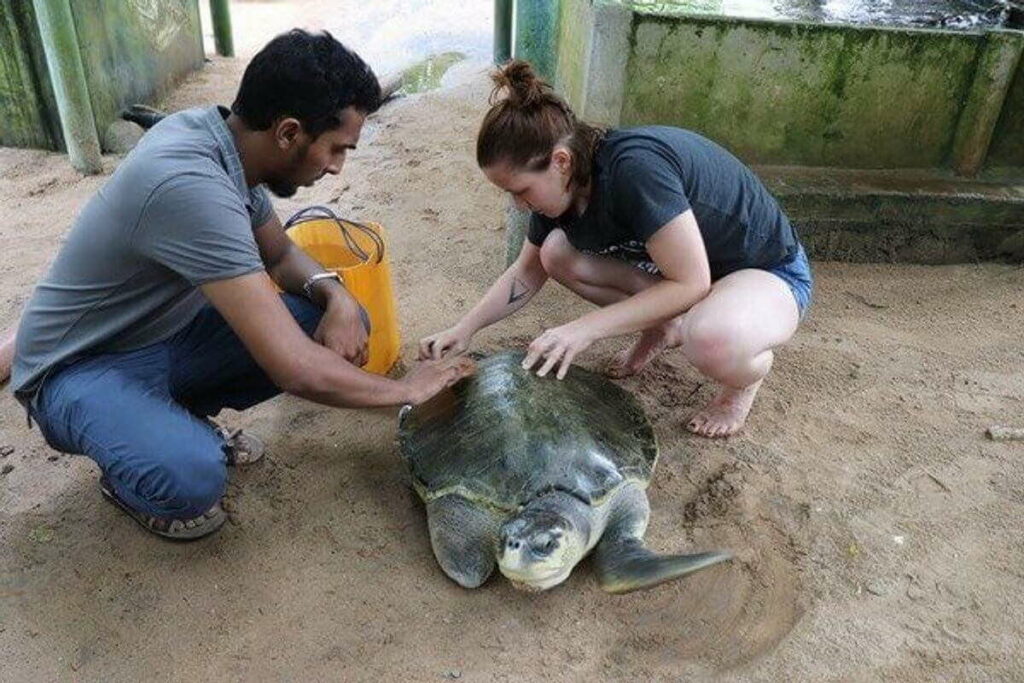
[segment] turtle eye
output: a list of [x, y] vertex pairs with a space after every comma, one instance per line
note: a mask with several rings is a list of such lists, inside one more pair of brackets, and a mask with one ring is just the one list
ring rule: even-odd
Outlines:
[[538, 555], [545, 556], [549, 555], [557, 548], [558, 542], [557, 538], [553, 536], [548, 535], [538, 540], [532, 546], [533, 552]]

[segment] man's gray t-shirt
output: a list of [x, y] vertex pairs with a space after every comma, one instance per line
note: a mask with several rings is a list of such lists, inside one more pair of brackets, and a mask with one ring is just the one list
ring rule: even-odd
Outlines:
[[253, 231], [271, 216], [270, 200], [263, 186], [248, 188], [230, 130], [224, 120], [228, 110], [213, 107], [187, 110], [171, 115], [151, 129], [79, 215], [48, 271], [35, 288], [19, 324], [11, 388], [21, 397], [32, 396], [49, 369], [83, 355], [133, 350], [165, 340], [188, 324], [206, 302], [198, 286], [264, 269]]

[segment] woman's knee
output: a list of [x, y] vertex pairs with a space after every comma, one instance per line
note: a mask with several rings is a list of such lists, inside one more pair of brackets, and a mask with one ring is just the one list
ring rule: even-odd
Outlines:
[[576, 279], [575, 265], [578, 261], [579, 252], [571, 245], [563, 230], [557, 229], [551, 231], [545, 239], [540, 249], [540, 259], [546, 273], [557, 280]]
[[742, 363], [750, 354], [748, 349], [741, 343], [742, 335], [723, 321], [709, 316], [698, 316], [685, 322], [684, 328], [682, 348], [689, 361], [701, 372], [714, 375]]

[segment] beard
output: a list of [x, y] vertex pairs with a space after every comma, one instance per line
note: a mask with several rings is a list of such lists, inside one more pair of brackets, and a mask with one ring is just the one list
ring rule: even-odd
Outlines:
[[295, 154], [286, 170], [278, 176], [265, 181], [266, 187], [276, 196], [282, 198], [289, 198], [296, 194], [300, 183], [295, 180], [302, 172], [305, 164], [310, 144], [308, 141], [296, 150]]
[[295, 183], [281, 179], [272, 179], [265, 182], [267, 189], [279, 198], [289, 198], [296, 194], [298, 187]]

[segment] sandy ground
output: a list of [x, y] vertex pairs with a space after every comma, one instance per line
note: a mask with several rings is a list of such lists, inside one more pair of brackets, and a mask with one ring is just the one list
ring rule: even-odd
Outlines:
[[[410, 489], [395, 447], [395, 412], [332, 410], [286, 396], [226, 420], [262, 435], [271, 449], [262, 464], [233, 474], [228, 496], [234, 523], [197, 544], [172, 544], [150, 536], [100, 498], [92, 461], [50, 452], [8, 393], [0, 399], [0, 680], [146, 680], [158, 678], [228, 680], [681, 680], [1021, 680], [1024, 612], [1024, 442], [991, 442], [983, 434], [991, 424], [1024, 424], [1024, 268], [990, 264], [938, 267], [814, 263], [819, 285], [810, 318], [779, 358], [743, 435], [714, 443], [686, 434], [681, 425], [711, 392], [677, 352], [664, 355], [641, 376], [624, 382], [648, 408], [662, 447], [650, 494], [653, 512], [647, 541], [660, 551], [730, 547], [738, 560], [652, 591], [613, 598], [600, 592], [586, 562], [564, 586], [544, 594], [520, 594], [499, 577], [473, 592], [448, 582], [432, 558], [421, 506]], [[478, 297], [503, 268], [502, 197], [476, 170], [471, 149], [488, 90], [480, 61], [458, 65], [442, 90], [399, 100], [374, 116], [343, 174], [276, 206], [282, 217], [307, 204], [329, 204], [345, 215], [381, 221], [390, 231], [394, 276], [407, 360], [417, 339], [450, 323]], [[60, 155], [2, 148], [0, 159], [0, 326], [11, 323], [70, 222], [105, 178], [79, 178]], [[478, 350], [521, 346], [543, 328], [581, 314], [587, 307], [551, 284], [522, 314], [478, 335]], [[244, 62], [216, 60], [162, 103], [169, 109], [230, 100]], [[626, 340], [599, 343], [581, 362], [599, 368]]]

